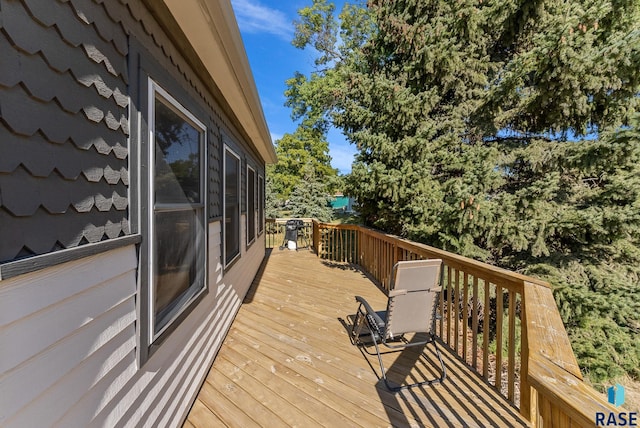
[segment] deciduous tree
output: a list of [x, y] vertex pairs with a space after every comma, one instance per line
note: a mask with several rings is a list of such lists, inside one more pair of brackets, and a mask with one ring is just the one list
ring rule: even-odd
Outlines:
[[316, 129], [299, 126], [293, 134], [285, 134], [280, 140], [276, 141], [276, 150], [278, 161], [269, 171], [272, 181], [272, 188], [279, 199], [284, 200], [288, 199], [296, 185], [303, 179], [305, 166], [310, 165], [320, 180], [330, 185], [337, 178], [337, 170], [330, 165], [329, 146], [324, 134]]

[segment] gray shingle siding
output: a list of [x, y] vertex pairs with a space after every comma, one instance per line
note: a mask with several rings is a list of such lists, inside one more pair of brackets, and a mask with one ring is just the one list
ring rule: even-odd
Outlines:
[[[137, 133], [146, 131], [145, 71], [138, 68], [139, 60], [131, 61], [134, 55], [151, 58], [188, 102], [185, 106], [196, 111], [208, 130], [208, 216], [212, 220], [222, 217], [222, 132], [230, 134], [242, 159], [242, 211], [246, 211], [246, 159], [264, 177], [263, 163], [240, 134], [218, 103], [144, 4], [138, 0], [0, 0], [0, 55], [0, 256], [0, 263], [120, 237], [138, 232], [139, 205], [147, 203], [143, 196], [137, 194], [138, 180], [144, 187], [147, 177], [130, 177], [129, 163], [135, 172], [141, 161], [134, 155], [140, 143]], [[142, 113], [142, 125], [134, 121], [135, 131], [130, 132], [129, 111], [133, 114]], [[134, 44], [145, 49], [133, 49]]]
[[109, 18], [102, 6], [83, 1], [72, 2], [23, 0], [19, 1], [0, 1], [3, 31], [0, 35], [0, 116], [0, 262], [106, 240], [129, 234], [128, 213], [128, 153], [127, 40], [121, 24]]

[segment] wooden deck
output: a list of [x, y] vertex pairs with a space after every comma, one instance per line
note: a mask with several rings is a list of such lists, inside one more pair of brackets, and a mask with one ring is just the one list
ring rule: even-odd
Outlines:
[[[184, 427], [317, 426], [336, 426], [398, 427], [413, 426], [448, 427], [528, 426], [514, 408], [443, 345], [440, 345], [447, 370], [447, 379], [443, 384], [414, 388], [394, 394], [388, 391], [377, 375], [379, 368], [376, 357], [362, 352], [348, 341], [347, 327], [356, 309], [354, 295], [362, 295], [376, 308], [384, 309], [386, 299], [383, 293], [361, 272], [348, 265], [324, 262], [305, 249], [295, 252], [275, 250], [267, 258], [241, 308], [185, 423]], [[409, 350], [384, 356], [391, 377], [399, 382], [403, 377], [412, 382], [427, 376], [435, 377], [437, 366], [433, 345], [428, 345], [422, 353]]]

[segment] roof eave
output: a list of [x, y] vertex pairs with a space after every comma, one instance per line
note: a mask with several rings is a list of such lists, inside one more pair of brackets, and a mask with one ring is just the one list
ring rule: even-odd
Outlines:
[[[153, 0], [144, 1], [165, 28], [205, 83], [224, 106], [226, 111], [241, 129], [266, 163], [275, 163], [277, 159], [276, 154], [240, 33], [231, 4], [229, 0], [165, 0], [161, 3]], [[181, 34], [175, 34], [179, 28]]]

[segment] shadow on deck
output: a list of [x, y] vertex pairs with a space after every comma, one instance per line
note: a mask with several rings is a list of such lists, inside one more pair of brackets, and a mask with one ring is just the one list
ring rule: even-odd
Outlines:
[[[347, 329], [356, 308], [354, 295], [362, 295], [376, 308], [384, 309], [386, 297], [362, 272], [350, 265], [324, 262], [308, 251], [291, 252], [274, 249], [266, 258], [222, 346], [185, 423], [185, 427], [247, 426], [376, 426], [424, 426], [445, 427], [528, 426], [517, 410], [444, 345], [440, 344], [447, 371], [447, 378], [444, 383], [391, 393], [379, 378], [379, 367], [375, 356], [369, 356], [350, 344]], [[402, 352], [385, 356], [385, 363], [396, 381], [413, 381], [436, 376], [439, 366], [431, 345], [422, 352], [410, 348]]]

